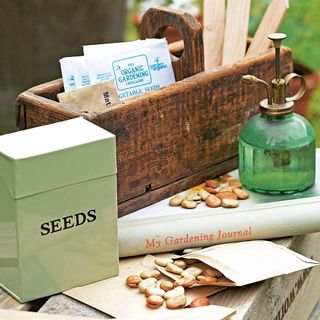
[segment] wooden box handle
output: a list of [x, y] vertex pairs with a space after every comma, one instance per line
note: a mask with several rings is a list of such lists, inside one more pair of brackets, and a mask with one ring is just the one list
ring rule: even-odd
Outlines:
[[184, 51], [180, 58], [172, 62], [176, 80], [178, 81], [196, 74], [204, 70], [204, 56], [203, 49], [202, 26], [192, 15], [175, 10], [162, 7], [152, 7], [146, 11], [142, 18], [139, 30], [140, 35], [140, 39], [153, 38], [162, 38], [167, 27], [170, 26], [179, 31], [183, 38], [184, 44]]

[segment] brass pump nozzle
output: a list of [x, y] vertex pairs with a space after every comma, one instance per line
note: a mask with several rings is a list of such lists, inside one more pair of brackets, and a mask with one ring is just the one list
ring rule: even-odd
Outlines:
[[273, 41], [274, 46], [276, 53], [276, 82], [280, 82], [281, 78], [280, 65], [280, 51], [281, 45], [283, 40], [286, 39], [287, 35], [283, 33], [273, 33], [268, 36], [269, 39]]
[[[260, 79], [259, 79], [252, 75], [246, 75], [242, 76], [241, 80], [245, 83], [250, 85], [254, 84], [258, 84], [263, 85], [267, 92], [267, 99], [262, 100], [260, 103], [260, 108], [262, 113], [269, 115], [280, 115], [287, 114], [293, 111], [294, 107], [294, 102], [303, 96], [306, 88], [305, 80], [300, 76], [294, 73], [288, 74], [285, 78], [281, 78], [280, 61], [280, 50], [282, 41], [288, 36], [282, 33], [273, 33], [268, 36], [269, 39], [272, 40], [275, 48], [275, 68], [276, 78], [271, 81], [271, 85]], [[300, 82], [300, 87], [297, 93], [291, 97], [286, 97], [286, 90], [289, 83], [293, 78], [299, 78], [301, 83]]]
[[245, 75], [240, 79], [245, 83], [251, 85], [256, 84], [260, 84], [264, 86], [267, 92], [268, 102], [269, 105], [272, 105], [272, 90], [270, 86], [264, 81], [252, 75]]

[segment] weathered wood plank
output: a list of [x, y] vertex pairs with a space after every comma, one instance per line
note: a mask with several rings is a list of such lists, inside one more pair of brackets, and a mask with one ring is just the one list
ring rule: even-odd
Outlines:
[[308, 319], [309, 320], [320, 320], [320, 299], [314, 308]]
[[53, 296], [39, 309], [39, 312], [44, 313], [54, 314], [69, 315], [79, 316], [92, 317], [99, 319], [111, 319], [111, 317], [99, 311], [80, 302], [62, 294], [57, 295]]
[[34, 312], [16, 311], [0, 310], [0, 319], [3, 320], [85, 320], [88, 318], [86, 317], [72, 316], [47, 314]]

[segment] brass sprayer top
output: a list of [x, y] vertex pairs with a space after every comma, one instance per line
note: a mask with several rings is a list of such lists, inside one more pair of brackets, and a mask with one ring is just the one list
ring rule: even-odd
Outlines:
[[[276, 53], [275, 61], [276, 77], [271, 82], [271, 86], [266, 82], [252, 75], [246, 75], [242, 76], [241, 80], [245, 83], [250, 85], [255, 84], [260, 84], [264, 86], [267, 92], [267, 99], [262, 100], [260, 103], [260, 108], [262, 113], [269, 115], [282, 115], [287, 114], [293, 111], [294, 107], [294, 102], [302, 97], [306, 89], [306, 85], [305, 81], [303, 77], [295, 73], [291, 73], [284, 77], [284, 79], [281, 78], [280, 61], [280, 50], [282, 41], [286, 38], [286, 34], [280, 33], [273, 33], [268, 36], [269, 39], [272, 40], [275, 48], [275, 55]], [[290, 97], [286, 97], [286, 92], [289, 82], [297, 76], [300, 80], [300, 87], [298, 91], [294, 96]]]

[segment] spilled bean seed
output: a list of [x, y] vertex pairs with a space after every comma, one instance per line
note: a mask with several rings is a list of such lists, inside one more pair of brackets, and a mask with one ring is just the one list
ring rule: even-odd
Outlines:
[[173, 263], [173, 260], [169, 258], [156, 258], [154, 261], [154, 263], [160, 266], [164, 267], [169, 263]]
[[219, 187], [219, 182], [215, 180], [207, 180], [205, 183], [206, 186], [214, 189]]
[[185, 287], [189, 287], [195, 284], [196, 282], [196, 277], [190, 274], [186, 277], [183, 277], [178, 279], [174, 282], [174, 286], [176, 287], [180, 286]]
[[192, 194], [188, 194], [186, 197], [186, 200], [198, 202], [196, 203], [199, 203], [201, 202], [201, 198], [198, 194], [194, 193], [190, 193]]
[[168, 309], [174, 309], [183, 308], [186, 304], [186, 299], [185, 295], [180, 295], [169, 299], [166, 301], [166, 305]]
[[154, 295], [162, 297], [164, 296], [165, 292], [163, 289], [159, 288], [148, 287], [145, 291], [145, 294], [148, 298], [148, 296], [152, 296]]
[[204, 187], [203, 191], [204, 190], [211, 194], [216, 194], [218, 191], [215, 189], [207, 187]]
[[152, 287], [155, 288], [157, 284], [157, 279], [155, 278], [146, 278], [148, 279], [143, 279], [139, 284], [138, 286], [139, 292], [144, 293], [145, 293], [145, 292], [148, 287]]
[[245, 191], [239, 188], [236, 188], [232, 191], [237, 195], [238, 199], [244, 200], [249, 198], [249, 194]]
[[159, 279], [160, 277], [160, 272], [157, 270], [145, 270], [147, 271], [143, 271], [140, 275], [140, 276], [142, 279], [153, 278]]
[[197, 283], [203, 285], [213, 285], [217, 283], [217, 279], [216, 277], [208, 276], [201, 276], [201, 275], [197, 277]]
[[225, 208], [235, 208], [239, 206], [239, 202], [236, 200], [228, 198], [223, 198], [222, 201], [222, 206]]
[[206, 297], [200, 297], [198, 298], [197, 298], [190, 303], [189, 307], [191, 308], [207, 306], [210, 304], [209, 299]]
[[204, 202], [206, 199], [210, 194], [210, 193], [203, 189], [199, 191], [199, 195]]
[[204, 273], [205, 276], [210, 276], [218, 278], [222, 276], [222, 274], [219, 270], [215, 269], [206, 269]]
[[155, 309], [159, 308], [163, 304], [164, 300], [163, 298], [157, 295], [150, 295], [152, 296], [148, 296], [146, 299], [147, 306], [150, 308]]
[[185, 291], [185, 289], [181, 286], [176, 287], [175, 289], [168, 291], [164, 294], [164, 299], [166, 299], [166, 300], [177, 296], [184, 295]]
[[139, 284], [142, 280], [143, 279], [139, 276], [135, 275], [131, 275], [127, 277], [126, 282], [127, 285], [132, 288], [137, 288]]
[[181, 273], [182, 278], [183, 277], [188, 277], [189, 274], [190, 276], [190, 274], [196, 277], [200, 276], [202, 274], [202, 270], [200, 268], [194, 267], [190, 267], [186, 269]]
[[180, 206], [182, 201], [183, 201], [184, 197], [185, 196], [183, 196], [179, 194], [170, 199], [169, 204], [171, 206]]
[[223, 187], [219, 189], [219, 192], [233, 192], [233, 190], [237, 187], [226, 186], [228, 187]]
[[185, 269], [187, 266], [186, 262], [182, 260], [175, 260], [173, 263], [177, 266], [181, 268], [181, 269]]
[[182, 203], [181, 201], [181, 206], [184, 208], [188, 209], [192, 209], [196, 207], [197, 207], [197, 202], [193, 201], [190, 201], [186, 199], [183, 199]]
[[229, 185], [232, 186], [239, 188], [243, 187], [242, 186], [242, 184], [239, 180], [235, 179], [230, 179], [229, 181]]
[[163, 280], [165, 281], [161, 281], [160, 286], [160, 288], [164, 290], [165, 291], [169, 291], [173, 289], [174, 287], [173, 283], [171, 281]]
[[212, 208], [219, 207], [221, 204], [221, 200], [215, 196], [213, 195], [209, 195], [206, 199], [205, 201], [207, 206], [212, 207]]
[[166, 270], [175, 274], [179, 274], [178, 275], [182, 273], [183, 271], [184, 270], [173, 263], [168, 263], [166, 266]]
[[237, 199], [237, 195], [235, 193], [226, 191], [227, 192], [218, 192], [215, 196], [222, 200], [223, 199], [227, 198], [228, 199], [232, 199], [236, 200]]

